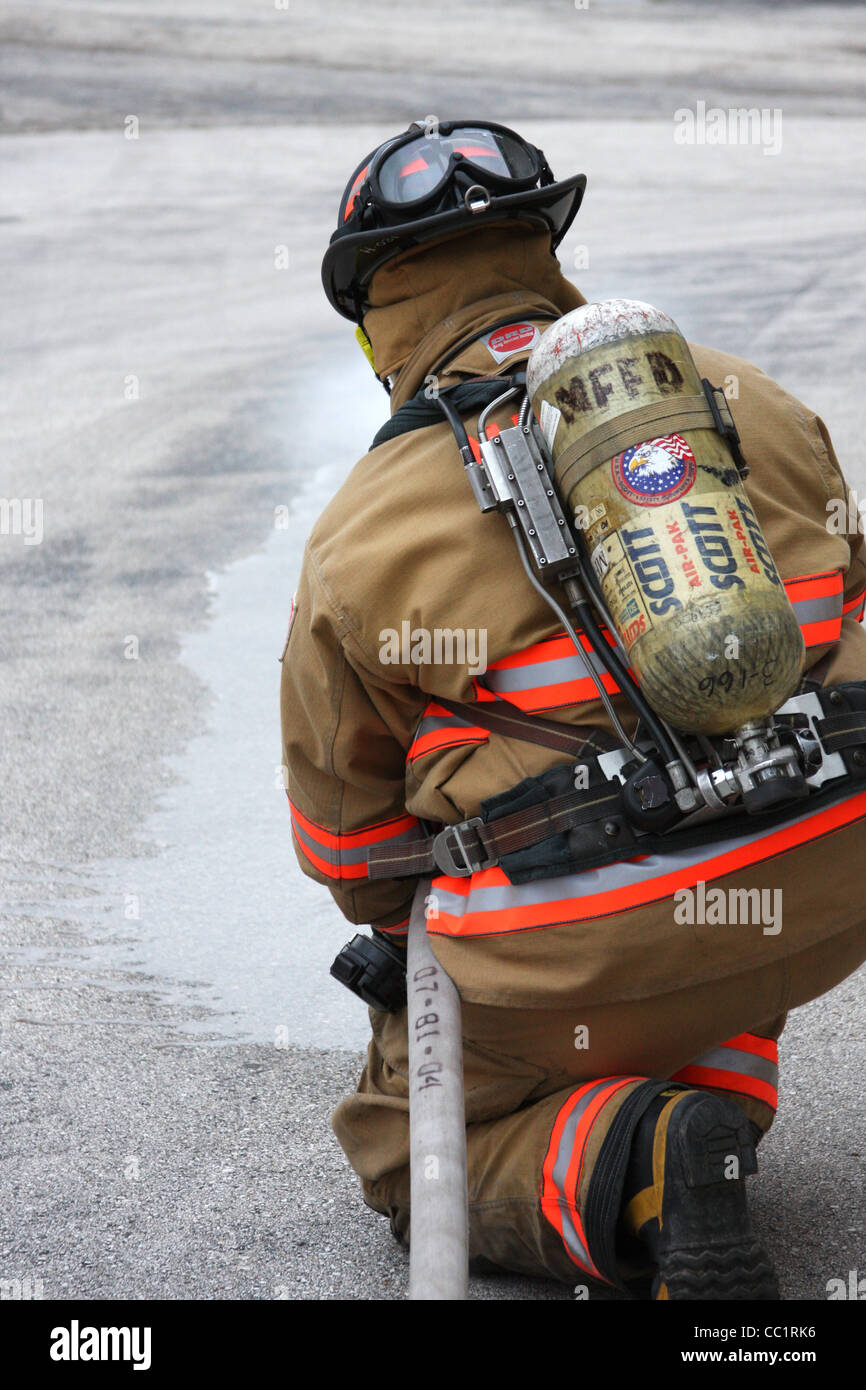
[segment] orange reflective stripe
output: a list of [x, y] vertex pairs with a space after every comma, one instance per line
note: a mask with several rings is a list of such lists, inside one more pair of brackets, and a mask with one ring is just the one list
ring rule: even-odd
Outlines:
[[777, 1105], [778, 1067], [778, 1049], [776, 1041], [748, 1033], [743, 1033], [693, 1058], [689, 1064], [672, 1075], [671, 1080], [699, 1087], [704, 1086], [752, 1096], [762, 1101], [775, 1110]]
[[470, 743], [483, 743], [488, 741], [490, 736], [487, 730], [471, 724], [432, 699], [425, 709], [424, 714], [416, 727], [413, 740], [406, 754], [407, 764], [437, 751]]
[[488, 670], [508, 670], [533, 665], [542, 660], [569, 657], [573, 651], [571, 639], [563, 633], [542, 640], [514, 654], [489, 664]]
[[843, 586], [843, 578], [842, 571], [836, 570], [813, 575], [795, 577], [783, 582], [790, 601], [794, 603], [804, 600], [829, 597], [842, 592]]
[[376, 844], [389, 840], [418, 825], [417, 817], [405, 814], [363, 827], [357, 830], [340, 833], [330, 831], [305, 817], [294, 804], [290, 802], [292, 817], [323, 846], [334, 848]]
[[367, 877], [367, 868], [366, 863], [361, 863], [350, 865], [335, 864], [317, 853], [299, 837], [297, 827], [293, 825], [296, 843], [300, 849], [305, 859], [327, 877], [337, 880], [350, 879], [361, 879]]
[[774, 1063], [778, 1063], [778, 1046], [775, 1040], [766, 1038], [750, 1033], [743, 1033], [721, 1045], [728, 1048], [750, 1052], [757, 1056], [760, 1056]]
[[406, 814], [352, 831], [340, 833], [333, 832], [306, 817], [289, 801], [295, 843], [305, 859], [325, 876], [338, 881], [364, 879], [368, 877], [367, 853], [370, 847], [413, 838], [419, 825], [416, 817]]
[[[508, 694], [507, 699], [526, 712], [535, 713], [585, 703], [598, 698], [597, 688], [591, 676], [575, 681], [570, 681], [525, 691], [515, 691]], [[606, 672], [600, 675], [605, 689], [612, 694], [618, 693], [619, 687]]]
[[841, 633], [841, 619], [834, 619], [808, 624], [800, 624], [804, 642], [806, 648], [822, 645], [830, 645], [838, 641]]
[[748, 841], [722, 841], [714, 853], [706, 844], [665, 855], [642, 856], [599, 867], [585, 874], [580, 872], [513, 885], [500, 868], [485, 869], [465, 879], [440, 875], [433, 880], [439, 903], [439, 916], [427, 923], [432, 935], [479, 936], [543, 929], [619, 913], [670, 898], [675, 891], [710, 881], [761, 862], [818, 839], [866, 817], [866, 792], [861, 791], [820, 811], [807, 812], [783, 826], [754, 835]]
[[[543, 639], [516, 653], [489, 664], [488, 670], [509, 670], [553, 660], [567, 659], [574, 655], [574, 644], [564, 631]], [[589, 651], [592, 646], [583, 633], [579, 632], [583, 651]], [[609, 646], [614, 646], [614, 638], [606, 628], [601, 628]]]
[[569, 1169], [569, 1183], [574, 1192], [578, 1194], [584, 1170], [586, 1146], [590, 1131], [600, 1112], [616, 1092], [629, 1083], [630, 1078], [617, 1080], [609, 1087], [593, 1098], [578, 1123], [575, 1134], [574, 1152]]
[[854, 617], [856, 621], [861, 621], [864, 615], [864, 609], [866, 609], [866, 590], [856, 594], [850, 599], [843, 602], [843, 615], [846, 616]]
[[489, 740], [489, 732], [479, 728], [466, 726], [450, 730], [446, 729], [439, 729], [423, 735], [414, 741], [407, 754], [407, 761], [411, 762], [434, 752], [470, 743], [483, 743]]
[[403, 921], [390, 927], [381, 927], [375, 929], [385, 935], [396, 934], [407, 934], [410, 919], [408, 917]]
[[[580, 650], [576, 650], [572, 640], [564, 633], [558, 633], [514, 654], [490, 663], [482, 680], [489, 690], [529, 713], [534, 713], [582, 704], [598, 698], [597, 688], [591, 672], [595, 672], [609, 693], [618, 693], [619, 687], [596, 655], [588, 639], [579, 632]], [[613, 637], [605, 632], [607, 642], [613, 646]], [[485, 689], [479, 680], [477, 689]]]
[[584, 1169], [586, 1146], [591, 1130], [601, 1111], [612, 1097], [625, 1086], [646, 1079], [641, 1077], [614, 1077], [589, 1082], [575, 1090], [557, 1113], [542, 1167], [540, 1206], [543, 1215], [559, 1234], [566, 1250], [573, 1262], [593, 1277], [607, 1283], [592, 1260], [578, 1205], [579, 1186]]
[[778, 1093], [776, 1088], [769, 1083], [754, 1077], [713, 1068], [692, 1065], [684, 1068], [670, 1079], [682, 1082], [697, 1088], [710, 1087], [748, 1095], [764, 1102], [775, 1111], [778, 1105]]
[[296, 833], [296, 840], [306, 860], [326, 876], [335, 880], [358, 879], [364, 879], [368, 877], [366, 864], [346, 865], [335, 866], [317, 854], [308, 846], [299, 840]]
[[839, 640], [841, 635], [842, 601], [844, 582], [842, 571], [838, 570], [822, 574], [798, 577], [785, 581], [785, 589], [798, 620], [806, 647], [831, 644]]

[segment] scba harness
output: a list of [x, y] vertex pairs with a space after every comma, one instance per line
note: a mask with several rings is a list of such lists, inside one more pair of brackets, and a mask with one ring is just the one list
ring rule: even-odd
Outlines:
[[[710, 740], [723, 777], [735, 780], [739, 774], [746, 787], [739, 802], [719, 813], [681, 811], [654, 745], [645, 739], [636, 743], [646, 758], [638, 763], [626, 747], [598, 751], [599, 734], [574, 737], [583, 747], [578, 761], [554, 767], [482, 802], [480, 814], [423, 839], [372, 849], [367, 856], [371, 880], [440, 873], [461, 878], [498, 865], [513, 884], [592, 869], [624, 859], [671, 850], [673, 837], [677, 847], [688, 848], [718, 841], [722, 825], [726, 838], [749, 837], [758, 824], [762, 829], [785, 824], [807, 802], [815, 811], [848, 797], [866, 783], [866, 682], [848, 683], [827, 689], [807, 680], [802, 691], [779, 710], [773, 721], [778, 751], [794, 756], [802, 768], [799, 780], [789, 777], [789, 800], [764, 807], [761, 783], [755, 783], [756, 765], [740, 770], [733, 740]], [[509, 737], [526, 737], [529, 717], [514, 707], [507, 713], [441, 700], [450, 709]], [[528, 739], [565, 751], [566, 740], [541, 737]], [[550, 724], [532, 717], [533, 732], [543, 736]], [[686, 743], [687, 752], [697, 758], [704, 749]]]
[[[546, 586], [561, 584], [598, 666], [612, 681], [592, 677], [620, 739], [597, 729], [589, 733], [525, 712], [498, 695], [492, 701], [464, 703], [436, 697], [456, 717], [507, 737], [523, 739], [570, 755], [570, 760], [482, 802], [480, 814], [414, 841], [378, 846], [367, 853], [371, 880], [441, 874], [461, 879], [497, 866], [513, 884], [585, 871], [629, 859], [754, 835], [855, 796], [866, 788], [866, 681], [823, 688], [821, 663], [772, 714], [749, 718], [731, 732], [709, 735], [676, 729], [649, 704], [632, 673], [622, 640], [562, 504], [564, 469], [571, 490], [617, 448], [620, 458], [642, 446], [650, 426], [689, 447], [679, 430], [710, 429], [724, 445], [731, 466], [723, 484], [729, 489], [748, 472], [724, 394], [703, 379], [702, 393], [626, 411], [560, 452], [558, 461], [531, 411], [523, 372], [461, 383], [431, 400], [424, 390], [399, 410], [373, 441], [373, 447], [408, 430], [434, 424], [444, 415], [452, 427], [470, 484], [482, 511], [502, 511], [511, 526], [527, 578], [550, 605], [579, 652], [581, 647], [572, 622]], [[335, 963], [333, 972], [374, 1007], [397, 1008], [402, 997], [393, 987], [395, 961], [393, 944], [383, 961], [390, 988], [379, 991], [369, 952], [353, 977], [345, 954], [370, 939], [358, 936]], [[638, 715], [637, 733], [629, 738], [608, 696], [611, 682], [629, 700]], [[517, 424], [487, 438], [484, 424], [494, 408], [508, 402]], [[479, 410], [479, 447], [473, 448], [461, 417]]]

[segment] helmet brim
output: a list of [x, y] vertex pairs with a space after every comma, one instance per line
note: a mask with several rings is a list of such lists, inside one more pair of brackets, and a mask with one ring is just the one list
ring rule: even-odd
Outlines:
[[550, 229], [551, 249], [556, 249], [578, 212], [586, 186], [586, 176], [581, 174], [540, 188], [492, 198], [488, 206], [473, 214], [461, 207], [419, 219], [392, 229], [382, 228], [348, 234], [338, 231], [334, 233], [322, 263], [322, 283], [328, 300], [337, 311], [352, 322], [358, 322], [357, 296], [368, 284], [376, 270], [389, 259], [403, 251], [458, 230], [468, 230], [507, 220], [522, 220]]

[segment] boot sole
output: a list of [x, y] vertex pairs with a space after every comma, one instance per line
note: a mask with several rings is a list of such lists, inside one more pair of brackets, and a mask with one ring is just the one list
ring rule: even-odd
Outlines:
[[687, 1097], [673, 1109], [666, 1135], [663, 1219], [658, 1256], [658, 1278], [665, 1286], [669, 1300], [778, 1300], [779, 1290], [773, 1263], [753, 1230], [746, 1201], [745, 1177], [757, 1171], [754, 1141], [747, 1120], [735, 1102], [706, 1094]]

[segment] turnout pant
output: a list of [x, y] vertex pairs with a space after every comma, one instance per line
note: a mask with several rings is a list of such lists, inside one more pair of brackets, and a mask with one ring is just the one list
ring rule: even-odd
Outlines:
[[[794, 955], [748, 972], [649, 999], [574, 1010], [515, 1009], [463, 1004], [463, 1025], [471, 1259], [518, 1273], [550, 1277], [572, 1284], [595, 1280], [619, 1287], [647, 1272], [627, 1245], [618, 1241], [615, 1227], [631, 1134], [645, 1108], [667, 1080], [731, 1096], [763, 1133], [770, 1127], [777, 1104], [777, 1045], [787, 1010], [827, 991], [854, 970], [862, 958], [866, 928], [863, 923]], [[410, 1230], [408, 1055], [406, 1010], [391, 1014], [370, 1012], [373, 1034], [357, 1093], [340, 1104], [332, 1117], [335, 1134], [361, 1181], [366, 1204], [390, 1218], [393, 1233], [408, 1243]]]

